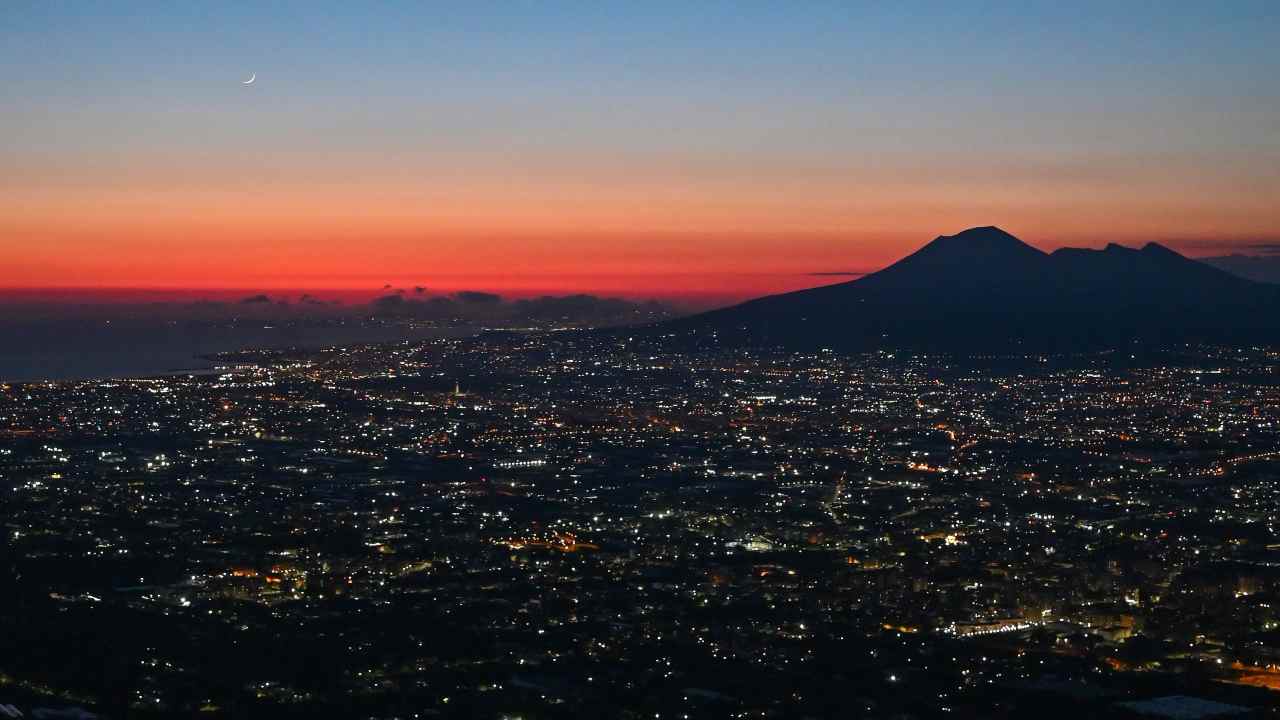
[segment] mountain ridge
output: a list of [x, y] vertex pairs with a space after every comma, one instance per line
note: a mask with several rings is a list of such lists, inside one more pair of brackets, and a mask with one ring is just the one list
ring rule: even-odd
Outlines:
[[1064, 247], [1047, 254], [995, 226], [982, 226], [938, 237], [884, 269], [853, 280], [767, 297], [656, 326], [660, 331], [714, 338], [720, 343], [778, 345], [800, 349], [824, 347], [853, 350], [880, 348], [962, 349], [1017, 346], [1057, 349], [1082, 349], [1135, 343], [1275, 341], [1280, 338], [1280, 302], [1280, 286], [1254, 282], [1189, 258], [1153, 241], [1138, 249], [1113, 243], [1100, 250]]
[[1262, 282], [1280, 284], [1280, 254], [1268, 254], [1255, 255], [1235, 254], [1196, 258], [1201, 262], [1228, 272], [1234, 275], [1258, 282]]

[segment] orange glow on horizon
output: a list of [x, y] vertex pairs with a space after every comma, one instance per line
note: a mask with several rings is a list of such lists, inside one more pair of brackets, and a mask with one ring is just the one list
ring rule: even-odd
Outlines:
[[6, 112], [0, 115], [0, 288], [376, 289], [387, 283], [514, 294], [586, 292], [634, 297], [744, 297], [837, 281], [811, 273], [876, 270], [934, 239], [975, 226], [997, 225], [1041, 249], [1155, 241], [1195, 255], [1280, 243], [1280, 179], [1274, 123], [1269, 16], [1233, 10], [1219, 23], [1202, 22], [1199, 10], [1166, 26], [1144, 13], [1129, 13], [1106, 43], [1070, 9], [1056, 23], [1018, 6], [981, 13], [918, 11], [733, 7], [724, 19], [707, 7], [595, 13], [411, 7], [373, 10], [357, 3], [303, 12], [283, 6], [138, 12], [36, 3], [6, 16]]
[[943, 157], [932, 167], [907, 159], [850, 169], [812, 167], [773, 157], [775, 168], [756, 170], [727, 161], [632, 158], [625, 171], [581, 158], [541, 158], [531, 167], [473, 164], [452, 175], [441, 170], [409, 172], [404, 164], [284, 156], [236, 157], [190, 157], [193, 169], [153, 158], [84, 160], [83, 167], [21, 167], [0, 200], [0, 288], [379, 289], [385, 284], [445, 291], [472, 289], [519, 295], [585, 292], [632, 297], [742, 298], [840, 281], [817, 273], [874, 271], [915, 250], [936, 236], [993, 223], [1046, 250], [1065, 245], [1141, 244], [1148, 241], [1224, 243], [1233, 238], [1268, 238], [1276, 210], [1259, 197], [1219, 191], [1210, 199], [1202, 186], [1131, 161], [1081, 172], [997, 164], [985, 172]]

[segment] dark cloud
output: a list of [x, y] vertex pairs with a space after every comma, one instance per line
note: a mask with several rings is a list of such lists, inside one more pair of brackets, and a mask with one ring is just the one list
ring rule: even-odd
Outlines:
[[470, 305], [482, 305], [491, 306], [500, 304], [502, 300], [501, 296], [496, 294], [477, 291], [459, 291], [453, 295], [459, 302]]
[[1214, 257], [1196, 258], [1200, 261], [1241, 277], [1259, 282], [1280, 283], [1280, 254], [1256, 255], [1233, 254], [1224, 256]]
[[1197, 238], [1173, 238], [1166, 241], [1161, 241], [1161, 244], [1177, 248], [1217, 251], [1223, 255], [1234, 254], [1265, 255], [1263, 256], [1280, 255], [1280, 237], [1244, 237], [1213, 239]]
[[427, 288], [423, 286], [415, 286], [413, 289], [414, 293], [418, 295], [422, 295], [426, 292]]
[[561, 322], [573, 324], [600, 325], [631, 324], [658, 321], [672, 316], [671, 310], [656, 302], [637, 303], [617, 298], [603, 298], [586, 294], [564, 296], [544, 296], [537, 298], [516, 301], [513, 305], [514, 316], [522, 321]]
[[238, 301], [242, 304], [263, 304], [272, 302], [270, 297], [264, 294], [259, 294], [247, 297], [246, 297]]
[[451, 323], [467, 323], [471, 322], [527, 324], [561, 324], [573, 326], [602, 326], [636, 324], [659, 321], [673, 316], [673, 312], [665, 306], [653, 301], [642, 303], [616, 298], [604, 298], [583, 294], [564, 296], [546, 296], [508, 301], [496, 294], [477, 291], [461, 291], [448, 296], [418, 297], [396, 293], [384, 295], [370, 302], [369, 309], [375, 315], [390, 318], [410, 318]]
[[438, 297], [418, 299], [401, 294], [391, 294], [377, 298], [370, 303], [370, 308], [375, 315], [390, 317], [409, 318], [432, 320], [464, 320], [479, 316], [479, 313], [471, 312], [453, 299], [445, 297]]

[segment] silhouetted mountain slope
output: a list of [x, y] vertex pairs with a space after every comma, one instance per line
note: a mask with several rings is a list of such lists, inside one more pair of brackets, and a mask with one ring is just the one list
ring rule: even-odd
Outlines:
[[1199, 261], [1241, 277], [1259, 282], [1280, 283], [1280, 255], [1252, 255], [1232, 254], [1234, 255], [1200, 258]]
[[1101, 250], [1066, 248], [1047, 254], [994, 227], [982, 227], [939, 238], [883, 270], [849, 282], [767, 297], [656, 327], [701, 342], [780, 345], [791, 347], [844, 349], [901, 348], [948, 350], [1006, 349], [1019, 346], [1062, 351], [1118, 345], [1136, 341], [1158, 343], [1211, 341], [1234, 342], [1280, 339], [1280, 287], [1253, 282], [1193, 260], [1152, 242], [1139, 250], [1112, 244]]

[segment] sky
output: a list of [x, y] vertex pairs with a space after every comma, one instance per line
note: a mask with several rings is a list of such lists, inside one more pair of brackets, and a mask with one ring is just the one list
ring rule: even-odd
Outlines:
[[941, 234], [993, 223], [1044, 249], [1158, 241], [1193, 255], [1222, 254], [1280, 238], [1280, 7], [1273, 2], [1045, 3], [672, 2], [86, 3], [11, 0], [0, 5], [0, 288], [337, 288], [381, 288], [384, 283], [511, 293], [590, 292], [640, 297], [743, 297], [833, 281], [821, 273], [874, 271]]

